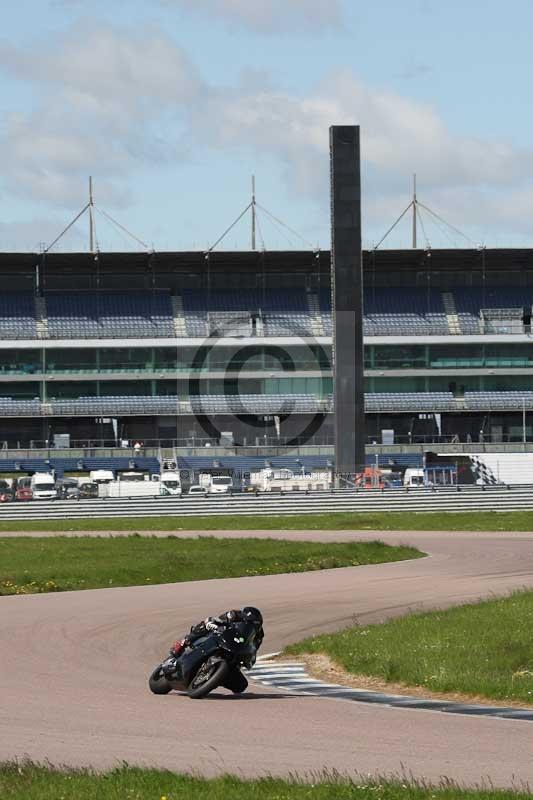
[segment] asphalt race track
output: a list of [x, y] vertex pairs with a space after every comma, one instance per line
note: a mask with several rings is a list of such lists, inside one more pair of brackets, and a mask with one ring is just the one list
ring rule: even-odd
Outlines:
[[283, 533], [271, 531], [262, 536], [337, 540], [372, 539], [416, 545], [431, 556], [414, 561], [300, 574], [0, 598], [0, 759], [29, 757], [64, 764], [107, 768], [122, 762], [211, 775], [229, 772], [244, 776], [310, 774], [325, 769], [355, 774], [408, 774], [433, 780], [445, 776], [466, 785], [490, 780], [495, 786], [511, 786], [525, 780], [533, 784], [533, 723], [396, 708], [293, 694], [252, 684], [249, 693], [239, 698], [221, 691], [200, 702], [177, 695], [153, 696], [147, 688], [147, 675], [166, 652], [170, 642], [196, 620], [229, 607], [252, 604], [262, 608], [266, 621], [265, 653], [310, 634], [341, 628], [357, 617], [360, 622], [379, 621], [408, 609], [444, 606], [533, 585], [533, 533]]

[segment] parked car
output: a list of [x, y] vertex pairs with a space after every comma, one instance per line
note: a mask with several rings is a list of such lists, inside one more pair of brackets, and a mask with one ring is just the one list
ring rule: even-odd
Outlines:
[[93, 498], [98, 498], [98, 485], [99, 484], [95, 483], [86, 482], [79, 485], [79, 497], [84, 499]]
[[33, 492], [30, 486], [23, 485], [19, 486], [15, 489], [15, 501], [29, 501], [33, 499]]
[[56, 487], [58, 494], [58, 498], [63, 499], [78, 499], [80, 495], [80, 492], [77, 479], [72, 478], [64, 478], [56, 481]]
[[198, 485], [192, 485], [189, 489], [188, 494], [195, 496], [205, 496], [209, 493], [207, 487]]
[[14, 492], [13, 490], [6, 480], [0, 480], [0, 502], [4, 503], [5, 502], [9, 502], [13, 501], [14, 497]]
[[33, 492], [31, 486], [31, 479], [29, 476], [25, 476], [17, 479], [15, 486], [15, 500], [20, 501], [28, 501], [33, 499]]

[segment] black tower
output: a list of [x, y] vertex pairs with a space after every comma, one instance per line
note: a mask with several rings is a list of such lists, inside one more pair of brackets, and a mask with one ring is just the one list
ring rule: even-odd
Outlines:
[[364, 377], [361, 226], [360, 143], [360, 126], [331, 126], [330, 131], [331, 221], [332, 238], [331, 247], [333, 339], [335, 423], [335, 458], [336, 472], [345, 475], [358, 471], [365, 461]]

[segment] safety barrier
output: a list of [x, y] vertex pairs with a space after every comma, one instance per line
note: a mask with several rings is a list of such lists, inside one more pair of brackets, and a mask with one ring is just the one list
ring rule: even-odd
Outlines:
[[422, 488], [408, 491], [402, 489], [323, 492], [293, 492], [285, 494], [267, 493], [256, 496], [243, 494], [196, 497], [153, 497], [57, 501], [38, 501], [10, 503], [0, 507], [0, 521], [18, 521], [66, 519], [104, 519], [118, 517], [134, 518], [164, 516], [188, 517], [222, 515], [244, 515], [271, 516], [345, 512], [453, 512], [500, 511], [533, 509], [533, 486], [511, 486], [444, 488], [435, 490]]

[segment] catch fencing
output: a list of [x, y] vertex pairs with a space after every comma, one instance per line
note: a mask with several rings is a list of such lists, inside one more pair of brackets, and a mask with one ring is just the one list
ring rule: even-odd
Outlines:
[[153, 497], [106, 499], [35, 501], [6, 504], [0, 507], [0, 521], [60, 520], [163, 517], [170, 516], [181, 518], [221, 515], [244, 515], [263, 516], [300, 515], [341, 512], [450, 512], [503, 511], [533, 509], [533, 487], [529, 485], [485, 486], [462, 487], [405, 489], [369, 489], [354, 491], [267, 493], [257, 495], [240, 494], [230, 495], [225, 494], [200, 497]]

